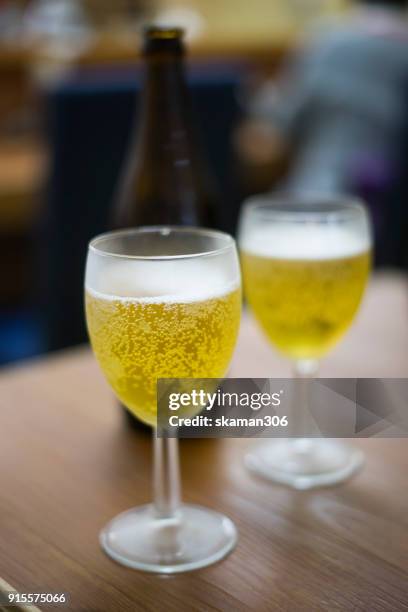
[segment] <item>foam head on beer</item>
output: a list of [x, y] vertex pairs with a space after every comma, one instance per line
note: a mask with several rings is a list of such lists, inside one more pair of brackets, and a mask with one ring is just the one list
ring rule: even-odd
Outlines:
[[246, 253], [270, 258], [307, 260], [326, 259], [334, 259], [358, 255], [370, 249], [370, 242], [368, 236], [360, 233], [352, 228], [310, 223], [305, 225], [301, 224], [280, 223], [275, 225], [271, 225], [255, 228], [249, 233], [243, 236], [241, 243], [241, 249]]
[[86, 288], [92, 291], [104, 295], [108, 298], [123, 299], [135, 299], [171, 301], [196, 301], [203, 298], [207, 299], [213, 295], [222, 294], [237, 286], [237, 280], [231, 280], [230, 270], [213, 265], [211, 261], [196, 259], [188, 259], [182, 262], [171, 260], [165, 261], [159, 260], [155, 261], [121, 260], [111, 262], [102, 269], [97, 265], [89, 270], [87, 275]]

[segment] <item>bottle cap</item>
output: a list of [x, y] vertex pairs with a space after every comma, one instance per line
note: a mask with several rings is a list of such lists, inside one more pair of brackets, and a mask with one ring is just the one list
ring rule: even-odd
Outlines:
[[148, 25], [144, 31], [144, 36], [143, 53], [148, 54], [164, 52], [169, 52], [178, 54], [182, 54], [184, 50], [183, 42], [184, 30], [178, 27], [166, 27], [154, 25]]

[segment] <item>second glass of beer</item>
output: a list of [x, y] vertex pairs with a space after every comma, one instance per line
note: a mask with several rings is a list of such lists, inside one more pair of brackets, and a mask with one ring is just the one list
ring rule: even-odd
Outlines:
[[[272, 198], [268, 196], [258, 196], [250, 200], [244, 207], [240, 223], [240, 245], [245, 294], [257, 320], [273, 345], [294, 361], [294, 376], [303, 379], [304, 400], [307, 400], [307, 379], [317, 376], [318, 360], [334, 346], [350, 325], [356, 313], [364, 292], [370, 268], [371, 256], [371, 236], [370, 223], [364, 206], [356, 201], [340, 197], [294, 197]], [[294, 408], [292, 418], [299, 437], [260, 444], [247, 455], [248, 466], [265, 477], [301, 489], [336, 483], [350, 476], [362, 464], [362, 455], [360, 451], [338, 441], [302, 438], [305, 406], [300, 405]]]

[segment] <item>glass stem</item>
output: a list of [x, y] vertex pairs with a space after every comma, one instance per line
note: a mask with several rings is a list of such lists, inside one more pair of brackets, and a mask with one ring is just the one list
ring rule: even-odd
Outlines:
[[160, 518], [170, 518], [175, 515], [180, 504], [180, 476], [179, 459], [178, 438], [171, 438], [159, 437], [157, 429], [153, 431], [154, 457], [153, 477], [154, 487], [154, 505], [156, 513]]
[[310, 420], [309, 404], [310, 390], [310, 381], [316, 377], [318, 372], [318, 361], [313, 359], [306, 359], [302, 360], [298, 360], [294, 362], [294, 376], [298, 381], [297, 386], [298, 392], [296, 400], [296, 404], [293, 408], [293, 422], [292, 435], [294, 436], [290, 441], [293, 448], [297, 453], [306, 453], [310, 451], [313, 445], [313, 439], [304, 437], [309, 428]]

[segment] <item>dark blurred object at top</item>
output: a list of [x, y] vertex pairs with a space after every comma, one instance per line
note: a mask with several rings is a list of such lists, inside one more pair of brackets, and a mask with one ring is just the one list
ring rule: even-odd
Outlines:
[[401, 153], [408, 113], [407, 85], [408, 81], [408, 28], [403, 10], [408, 1], [383, 1], [359, 2], [348, 21], [323, 30], [291, 60], [277, 82], [267, 82], [257, 91], [248, 104], [248, 112], [253, 120], [241, 128], [237, 140], [241, 155], [251, 157], [251, 143], [258, 139], [258, 154], [278, 158], [280, 154], [288, 155], [289, 161], [286, 177], [273, 186], [293, 191], [354, 193], [363, 197], [369, 205], [374, 218], [378, 241], [377, 256], [379, 263], [396, 264], [397, 252], [386, 252], [385, 241], [398, 227], [390, 198], [402, 169], [401, 164], [406, 163]]

